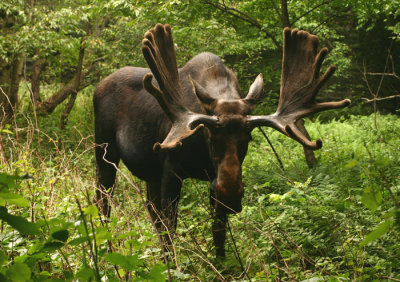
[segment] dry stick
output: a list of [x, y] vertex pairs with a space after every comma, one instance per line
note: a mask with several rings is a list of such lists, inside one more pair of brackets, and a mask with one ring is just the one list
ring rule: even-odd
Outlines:
[[[373, 93], [370, 86], [366, 75], [367, 73], [365, 63], [364, 64], [364, 71], [363, 75], [364, 77], [364, 81], [366, 82], [368, 89], [370, 93], [373, 97], [372, 102], [373, 100], [374, 114], [374, 121], [375, 129], [377, 129], [377, 101], [380, 90], [382, 86], [385, 75], [382, 74], [376, 93]], [[392, 58], [390, 54], [390, 51], [392, 47], [393, 41], [392, 41], [388, 51], [388, 56], [387, 56], [384, 68], [383, 73], [386, 73], [386, 70], [389, 62], [389, 58]], [[394, 65], [392, 60], [392, 62], [392, 68]]]
[[[34, 99], [30, 99], [30, 102], [32, 106], [35, 122], [35, 129], [39, 129], [37, 115], [36, 109], [36, 105], [33, 100]], [[31, 97], [33, 97], [33, 93], [32, 88], [28, 85], [27, 81], [26, 70], [26, 65], [25, 63], [24, 74], [24, 81], [25, 85], [29, 91], [31, 95]], [[41, 147], [39, 132], [38, 133], [38, 137], [37, 135], [38, 140], [38, 144], [39, 152]]]
[[215, 267], [207, 258], [203, 258], [202, 256], [195, 252], [189, 249], [186, 249], [182, 247], [177, 247], [179, 248], [186, 251], [191, 252], [196, 256], [198, 257], [210, 266], [213, 270], [219, 277], [220, 280], [223, 281], [228, 281], [225, 278]]
[[270, 146], [274, 153], [274, 154], [278, 161], [281, 169], [285, 172], [285, 170], [282, 162], [279, 156], [273, 146], [271, 142], [266, 134], [261, 127], [258, 127], [258, 128], [261, 132], [265, 138], [268, 142]]
[[391, 280], [396, 281], [400, 281], [400, 279], [394, 278], [395, 277], [384, 276], [380, 276], [380, 277]]
[[[169, 261], [166, 254], [161, 236], [158, 232], [155, 223], [152, 219], [149, 208], [139, 188], [130, 181], [129, 177], [128, 177], [120, 170], [116, 164], [106, 159], [106, 155], [107, 151], [108, 143], [104, 143], [102, 144], [97, 144], [97, 146], [105, 146], [104, 149], [104, 153], [102, 159], [107, 163], [112, 165], [128, 182], [135, 190], [140, 197], [143, 205], [145, 206], [149, 219], [157, 233], [162, 252], [163, 253], [164, 263], [166, 264], [168, 272], [168, 281], [172, 281], [170, 270]], [[158, 216], [163, 224], [164, 224], [157, 210], [153, 205], [151, 202], [150, 205], [154, 211]], [[173, 247], [174, 252], [174, 256], [177, 267], [179, 268], [179, 266], [176, 260], [176, 253]], [[109, 201], [111, 199], [110, 195], [106, 195], [109, 197]], [[167, 231], [169, 229], [164, 225], [166, 227]]]
[[[287, 244], [282, 241], [286, 246], [290, 248], [293, 246], [294, 248], [295, 246], [295, 252], [305, 259], [308, 262], [314, 265], [315, 267], [316, 261], [314, 260], [305, 253], [300, 252], [300, 246], [296, 244], [292, 238], [290, 237], [288, 233], [278, 226], [275, 225], [275, 224], [269, 216], [268, 216], [271, 221], [270, 225], [272, 226], [284, 236], [284, 237], [292, 246], [291, 246]], [[261, 212], [261, 204], [259, 204], [260, 214], [261, 217], [263, 222], [265, 222], [266, 221], [263, 216]], [[256, 227], [257, 230], [261, 233], [267, 236], [262, 230]], [[330, 275], [331, 275], [331, 273], [327, 273]]]
[[366, 101], [367, 103], [372, 102], [386, 100], [398, 98], [400, 98], [400, 94], [398, 94], [394, 95], [380, 98], [376, 98], [370, 99], [362, 97], [361, 99]]
[[233, 236], [229, 222], [229, 218], [227, 218], [227, 222], [228, 228], [231, 238], [234, 248], [235, 252], [235, 256], [236, 256], [241, 267], [242, 271], [247, 278], [251, 281], [251, 278], [249, 277], [247, 272], [244, 267], [239, 253], [237, 248], [235, 240]]
[[[97, 257], [97, 248], [96, 243], [95, 234], [93, 233], [94, 246], [92, 244], [89, 233], [85, 216], [79, 201], [78, 198], [75, 198], [78, 208], [80, 212], [80, 215], [84, 224], [84, 228], [86, 233], [90, 249], [90, 251], [93, 261], [96, 271], [96, 277], [98, 281], [100, 281], [98, 264]], [[93, 246], [95, 249], [93, 252]]]
[[[304, 259], [309, 263], [313, 265], [325, 273], [329, 275], [332, 275], [332, 273], [328, 271], [323, 269], [316, 265], [316, 261], [314, 260], [309, 256], [305, 253], [302, 253], [300, 250], [301, 247], [296, 244], [285, 231], [278, 227], [273, 223], [270, 224], [277, 229], [285, 238], [287, 240], [292, 244], [295, 246], [292, 246], [284, 242], [283, 240], [279, 239], [286, 247], [290, 248]], [[257, 227], [255, 227], [256, 230], [267, 237], [270, 235], [266, 233], [262, 230]]]
[[4, 148], [3, 143], [3, 138], [1, 132], [0, 133], [0, 159], [2, 163], [9, 164], [7, 157], [6, 157]]
[[[276, 256], [277, 260], [278, 258], [279, 260], [278, 253], [281, 258], [281, 259], [283, 262], [287, 270], [289, 275], [293, 278], [294, 278], [294, 277], [291, 271], [290, 270], [289, 266], [287, 265], [286, 261], [283, 256], [278, 247], [275, 243], [274, 235], [270, 234], [269, 235], [271, 242], [277, 253]], [[278, 264], [278, 261], [277, 262]]]
[[[193, 235], [191, 231], [188, 231], [190, 235], [190, 236], [195, 243], [197, 248], [204, 257], [207, 257], [206, 252], [205, 254], [201, 247], [199, 243], [198, 243], [196, 239]], [[187, 256], [189, 260], [192, 265], [194, 264], [190, 256], [189, 255]], [[185, 221], [183, 220], [181, 220], [187, 229], [189, 230]], [[182, 239], [181, 238], [182, 242], [186, 242], [184, 241], [186, 240]]]
[[[214, 219], [214, 217], [213, 213], [210, 208], [210, 205], [205, 202], [206, 201], [201, 201], [201, 205], [203, 206], [209, 217], [204, 220], [200, 221], [199, 224], [201, 224], [209, 220], [210, 219]], [[199, 195], [200, 193], [200, 192], [197, 185], [195, 181], [192, 181], [192, 184], [196, 189], [198, 193]], [[204, 241], [208, 242], [207, 241], [206, 236], [204, 233], [204, 228], [202, 234]], [[212, 253], [211, 252], [209, 245], [207, 243], [208, 251], [208, 252]]]
[[202, 255], [206, 257], [206, 254], [202, 249], [200, 245], [196, 239], [193, 235], [191, 231], [189, 230], [187, 225], [185, 221], [183, 219], [182, 221], [183, 223], [187, 229], [190, 235], [190, 236], [195, 243], [197, 248], [202, 254]]
[[[73, 272], [73, 271], [72, 267], [69, 262], [67, 257], [64, 252], [60, 249], [58, 249], [58, 251], [61, 255], [65, 261], [65, 262], [67, 266], [71, 272], [72, 274]], [[49, 231], [50, 229], [50, 227], [47, 220], [46, 219], [46, 215], [45, 217], [43, 210], [42, 212], [42, 217], [46, 226], [48, 229]]]

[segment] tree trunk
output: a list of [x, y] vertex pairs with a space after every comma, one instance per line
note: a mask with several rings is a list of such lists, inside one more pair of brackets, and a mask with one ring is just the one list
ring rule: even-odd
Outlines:
[[288, 9], [287, 4], [287, 0], [281, 0], [281, 20], [283, 28], [291, 26], [290, 21]]
[[38, 58], [33, 63], [32, 69], [31, 84], [31, 91], [32, 89], [31, 98], [32, 102], [35, 106], [39, 105], [42, 101], [41, 102], [40, 91], [40, 82], [42, 70], [45, 63], [45, 59], [39, 57], [39, 56], [39, 52], [36, 49], [35, 54]]
[[[0, 125], [7, 123], [11, 120], [18, 104], [18, 94], [19, 86], [23, 64], [24, 55], [14, 53], [10, 50], [6, 50], [8, 59], [7, 61], [0, 59]], [[19, 24], [17, 21], [16, 14], [8, 14], [2, 12], [0, 15], [0, 29], [2, 35], [7, 35], [15, 33], [15, 27]]]
[[13, 116], [16, 108], [18, 104], [18, 95], [19, 85], [21, 77], [20, 76], [22, 71], [23, 63], [23, 55], [19, 55], [9, 63], [7, 63], [1, 60], [0, 63], [0, 120], [0, 124], [8, 123]]
[[[64, 101], [71, 95], [76, 95], [79, 90], [79, 86], [84, 79], [86, 74], [82, 72], [83, 67], [83, 63], [85, 51], [85, 39], [83, 36], [81, 39], [79, 55], [75, 76], [61, 89], [53, 95], [48, 98], [43, 102], [39, 105], [39, 109], [49, 113], [53, 112], [56, 107]], [[69, 113], [73, 106], [73, 104], [66, 107], [71, 109], [65, 111], [61, 119], [61, 124], [64, 124], [66, 117]], [[75, 101], [75, 99], [71, 99], [70, 101]]]

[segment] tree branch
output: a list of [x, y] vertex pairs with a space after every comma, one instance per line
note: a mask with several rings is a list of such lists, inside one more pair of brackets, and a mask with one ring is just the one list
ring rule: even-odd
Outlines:
[[287, 0], [281, 0], [281, 11], [282, 9], [281, 18], [282, 26], [283, 28], [287, 27], [291, 27], [290, 19], [289, 17], [289, 13], [287, 5]]
[[225, 13], [235, 17], [252, 25], [252, 26], [257, 28], [265, 33], [267, 37], [271, 39], [276, 47], [279, 49], [282, 47], [272, 34], [264, 29], [263, 30], [263, 25], [257, 20], [251, 17], [247, 14], [241, 11], [234, 8], [228, 7], [225, 3], [215, 2], [214, 2], [210, 0], [203, 0], [205, 3], [216, 8], [221, 11]]
[[371, 102], [386, 100], [398, 98], [400, 98], [400, 94], [396, 94], [396, 95], [389, 96], [380, 98], [376, 97], [372, 99], [365, 98], [363, 97], [364, 98], [360, 98], [368, 103]]
[[296, 23], [297, 21], [306, 16], [321, 6], [329, 3], [329, 1], [325, 1], [317, 5], [308, 11], [298, 17], [293, 20], [292, 24]]

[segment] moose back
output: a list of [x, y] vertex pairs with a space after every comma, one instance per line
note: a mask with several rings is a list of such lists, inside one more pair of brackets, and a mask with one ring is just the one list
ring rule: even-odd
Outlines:
[[311, 143], [295, 125], [296, 121], [310, 114], [329, 109], [340, 108], [348, 105], [350, 101], [315, 103], [315, 95], [337, 68], [331, 65], [321, 77], [320, 69], [328, 49], [322, 48], [318, 53], [318, 37], [303, 31], [285, 29], [280, 98], [277, 110], [273, 115], [255, 116], [249, 115], [257, 103], [263, 88], [263, 79], [261, 74], [255, 79], [244, 99], [240, 95], [241, 91], [234, 73], [226, 67], [218, 56], [210, 53], [202, 53], [194, 57], [183, 67], [178, 70], [170, 25], [158, 24], [145, 34], [141, 50], [150, 69], [131, 67], [122, 68], [104, 79], [97, 87], [94, 96], [96, 158], [98, 186], [96, 193], [96, 201], [105, 217], [110, 215], [109, 199], [112, 195], [117, 166], [121, 159], [133, 174], [147, 183], [147, 208], [158, 231], [170, 230], [163, 241], [166, 246], [171, 243], [171, 236], [176, 227], [178, 206], [183, 178], [194, 178], [210, 181], [210, 202], [215, 211], [212, 229], [217, 257], [225, 255], [226, 222], [228, 214], [240, 212], [242, 208], [241, 202], [244, 192], [242, 180], [242, 163], [246, 155], [252, 129], [258, 126], [272, 127], [302, 144], [313, 149], [319, 149], [322, 145], [321, 139]]

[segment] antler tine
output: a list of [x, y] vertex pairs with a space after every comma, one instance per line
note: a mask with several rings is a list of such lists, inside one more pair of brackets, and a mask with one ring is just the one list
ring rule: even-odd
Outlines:
[[[217, 118], [192, 112], [185, 105], [177, 65], [172, 33], [170, 25], [157, 24], [156, 26], [145, 33], [142, 43], [142, 52], [146, 61], [149, 66], [152, 73], [146, 74], [143, 79], [143, 86], [157, 101], [172, 122], [171, 130], [163, 142], [154, 144], [153, 149], [157, 151], [172, 149], [182, 145], [182, 140], [193, 134], [205, 124], [210, 126], [217, 123]], [[153, 75], [158, 83], [158, 88], [153, 82]]]
[[318, 92], [322, 87], [326, 83], [336, 70], [336, 66], [331, 65], [321, 77], [320, 75], [322, 64], [328, 52], [328, 48], [323, 48], [318, 52], [319, 41], [317, 37], [306, 32], [293, 29], [285, 28], [283, 32], [284, 41], [280, 98], [277, 110], [275, 114], [268, 116], [249, 117], [248, 121], [251, 127], [263, 125], [270, 126], [289, 136], [305, 146], [315, 150], [321, 148], [322, 144], [321, 140], [317, 138], [316, 142], [311, 142], [295, 125], [296, 121], [304, 117], [324, 110], [340, 108], [350, 105], [351, 101], [347, 99], [337, 102], [332, 102], [316, 103], [315, 98]]
[[[163, 109], [172, 121], [176, 118], [177, 113], [186, 111], [187, 110], [184, 106], [183, 97], [176, 61], [171, 29], [169, 25], [164, 25], [158, 24], [146, 33], [143, 41], [142, 52], [152, 72], [152, 74], [146, 74], [143, 81], [145, 87], [158, 101]], [[157, 81], [161, 89], [152, 84], [152, 75], [153, 74]]]

